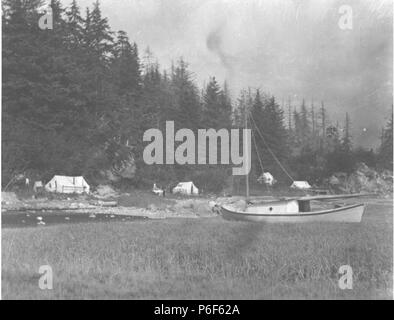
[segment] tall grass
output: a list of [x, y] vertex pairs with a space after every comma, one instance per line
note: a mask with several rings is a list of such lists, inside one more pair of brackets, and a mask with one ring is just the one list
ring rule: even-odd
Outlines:
[[[24, 298], [108, 298], [113, 299], [164, 298], [239, 299], [320, 298], [325, 299], [392, 298], [392, 224], [388, 223], [392, 208], [375, 207], [367, 212], [367, 216], [361, 224], [313, 224], [271, 225], [223, 221], [219, 218], [203, 219], [174, 219], [155, 221], [120, 222], [54, 226], [41, 228], [3, 229], [3, 299]], [[54, 273], [54, 290], [41, 291], [38, 287], [38, 267], [47, 264], [51, 265]], [[338, 285], [338, 268], [346, 263], [353, 268], [353, 290], [341, 290]]]

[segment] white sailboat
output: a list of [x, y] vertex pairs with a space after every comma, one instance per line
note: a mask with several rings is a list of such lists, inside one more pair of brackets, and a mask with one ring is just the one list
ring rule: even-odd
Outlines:
[[[313, 222], [320, 221], [343, 222], [361, 222], [365, 208], [365, 204], [361, 203], [341, 206], [332, 205], [332, 208], [324, 209], [317, 209], [311, 210], [311, 201], [327, 200], [326, 196], [318, 197], [303, 197], [291, 199], [280, 199], [269, 201], [253, 202], [247, 201], [245, 207], [240, 209], [229, 205], [221, 205], [221, 213], [223, 218], [231, 220], [257, 221], [260, 222], [277, 222], [281, 223], [286, 222], [292, 223], [297, 222]], [[337, 198], [340, 199], [348, 197], [348, 195], [338, 195]], [[353, 197], [358, 197], [362, 195], [350, 195]]]
[[[247, 174], [246, 179], [246, 198], [241, 208], [228, 204], [222, 205], [220, 210], [221, 214], [224, 219], [235, 220], [274, 223], [289, 223], [322, 221], [327, 222], [350, 222], [357, 223], [361, 222], [365, 207], [365, 203], [358, 203], [346, 205], [328, 204], [332, 206], [327, 207], [327, 205], [315, 206], [315, 202], [330, 200], [368, 196], [364, 194], [334, 195], [287, 197], [267, 200], [255, 198], [252, 201], [249, 196], [249, 180]], [[272, 156], [276, 159], [283, 170], [290, 176], [273, 153]], [[264, 137], [256, 126], [258, 132], [265, 143]], [[245, 126], [247, 129], [247, 117], [245, 117]], [[261, 167], [261, 159], [259, 159]]]

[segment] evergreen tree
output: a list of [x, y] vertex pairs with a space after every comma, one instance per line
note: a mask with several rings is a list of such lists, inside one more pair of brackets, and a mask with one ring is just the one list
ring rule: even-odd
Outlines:
[[205, 92], [203, 98], [203, 119], [202, 123], [204, 128], [211, 128], [218, 129], [222, 127], [221, 111], [221, 104], [225, 101], [223, 101], [221, 96], [220, 87], [216, 81], [215, 77], [211, 78], [206, 87]]
[[393, 113], [391, 113], [391, 116], [384, 130], [383, 129], [382, 141], [381, 145], [379, 149], [379, 162], [382, 167], [391, 170], [393, 170]]
[[301, 127], [301, 141], [302, 149], [304, 153], [312, 151], [311, 150], [311, 130], [310, 126], [309, 113], [306, 106], [304, 98], [301, 105], [300, 115]]
[[350, 118], [348, 113], [346, 111], [345, 124], [344, 133], [342, 141], [342, 147], [344, 151], [349, 153], [351, 151], [352, 147], [351, 135], [350, 130]]
[[126, 33], [123, 30], [118, 32], [117, 40], [114, 46], [113, 54], [114, 54], [112, 65], [113, 74], [114, 74], [117, 87], [120, 95], [127, 93], [132, 93], [136, 94], [140, 91], [141, 83], [141, 77], [140, 64], [138, 54], [138, 49], [136, 43], [132, 44], [130, 43]]
[[172, 72], [172, 85], [176, 99], [176, 104], [178, 108], [177, 113], [174, 117], [177, 128], [188, 128], [196, 132], [197, 129], [200, 128], [201, 106], [197, 87], [192, 79], [192, 75], [188, 68], [187, 63], [181, 58]]
[[326, 147], [326, 138], [327, 120], [327, 113], [324, 104], [323, 100], [321, 103], [320, 113], [321, 125], [321, 133], [320, 138], [321, 136], [320, 143], [320, 153], [324, 154]]
[[274, 97], [271, 97], [266, 103], [264, 110], [265, 127], [265, 131], [267, 134], [267, 141], [271, 149], [272, 149], [279, 160], [284, 160], [288, 158], [288, 154], [287, 133], [284, 122], [284, 112], [276, 102]]
[[294, 122], [293, 137], [294, 147], [296, 148], [295, 153], [299, 154], [302, 147], [303, 127], [301, 118], [300, 113], [296, 110], [298, 109], [294, 108], [293, 115], [293, 124]]
[[289, 133], [292, 133], [293, 129], [292, 123], [292, 119], [291, 104], [291, 100], [289, 96], [288, 103], [288, 127]]
[[283, 171], [278, 162], [278, 161], [283, 165], [289, 156], [288, 139], [284, 116], [284, 112], [276, 102], [274, 97], [269, 97], [261, 99], [259, 91], [257, 90], [252, 109], [253, 122], [252, 128], [255, 134], [257, 147], [265, 169], [263, 170], [271, 172], [275, 176], [279, 177], [281, 181], [285, 180]]
[[220, 116], [221, 128], [231, 128], [232, 103], [231, 100], [228, 88], [226, 81], [223, 86], [223, 88], [220, 92], [219, 96]]
[[66, 19], [68, 31], [68, 41], [70, 48], [77, 51], [82, 43], [83, 35], [83, 25], [84, 21], [80, 13], [80, 9], [76, 1], [77, 0], [73, 0], [70, 7], [66, 12]]
[[103, 18], [101, 12], [100, 4], [98, 0], [94, 4], [91, 13], [88, 8], [86, 12], [86, 17], [84, 31], [84, 37], [85, 43], [90, 53], [96, 59], [92, 59], [92, 61], [97, 62], [97, 60], [106, 60], [109, 58], [113, 48], [113, 40], [112, 33], [109, 26], [107, 18]]
[[120, 144], [128, 144], [137, 145], [138, 138], [141, 134], [140, 129], [140, 120], [143, 112], [140, 106], [142, 93], [140, 64], [138, 56], [138, 49], [136, 44], [131, 44], [125, 32], [119, 30], [116, 42], [115, 41], [111, 66], [112, 77], [111, 82], [116, 92], [114, 103], [110, 112], [112, 115], [112, 126], [114, 130], [114, 135], [117, 137]]
[[311, 114], [312, 130], [312, 135], [314, 139], [316, 132], [316, 128], [315, 113], [313, 101], [312, 99], [311, 108]]
[[247, 105], [249, 100], [250, 102], [252, 98], [248, 97], [249, 93], [245, 90], [241, 90], [241, 91], [237, 100], [237, 104], [234, 108], [232, 115], [233, 123], [233, 127], [238, 128], [244, 128], [245, 126], [245, 117], [246, 111], [250, 110], [248, 109], [251, 107]]

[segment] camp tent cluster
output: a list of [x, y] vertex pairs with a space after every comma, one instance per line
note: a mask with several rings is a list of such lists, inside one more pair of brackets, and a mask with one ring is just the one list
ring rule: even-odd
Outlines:
[[[73, 193], [81, 194], [90, 192], [90, 186], [86, 181], [83, 176], [65, 176], [55, 175], [45, 186], [45, 190], [49, 192], [66, 193], [70, 194]], [[199, 190], [192, 181], [187, 182], [180, 182], [174, 187], [172, 191], [174, 194], [197, 195], [199, 194]], [[311, 188], [310, 184], [306, 181], [294, 181], [290, 188], [306, 190]], [[271, 174], [268, 173], [268, 175], [264, 176], [264, 183], [272, 185], [275, 181]], [[156, 193], [162, 189], [157, 188], [156, 184], [154, 184], [153, 192]]]
[[[267, 185], [271, 186], [276, 183], [276, 179], [272, 176], [272, 174], [268, 172], [264, 172], [258, 179], [259, 184], [260, 183], [263, 183]], [[294, 189], [305, 190], [310, 189], [312, 188], [310, 184], [306, 181], [293, 181], [292, 185], [290, 187]]]
[[82, 176], [65, 176], [55, 175], [45, 186], [45, 190], [49, 192], [66, 193], [76, 193], [80, 194], [85, 193], [90, 193], [90, 186]]

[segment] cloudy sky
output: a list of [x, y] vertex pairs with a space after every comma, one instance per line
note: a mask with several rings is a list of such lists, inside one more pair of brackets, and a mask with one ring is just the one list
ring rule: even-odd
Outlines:
[[[141, 56], [148, 45], [163, 68], [169, 68], [171, 61], [183, 56], [188, 63], [198, 84], [203, 85], [212, 75], [221, 82], [228, 81], [234, 99], [241, 88], [258, 88], [277, 97], [279, 104], [290, 99], [293, 106], [299, 106], [303, 97], [309, 105], [312, 100], [317, 108], [323, 100], [329, 112], [331, 121], [342, 124], [347, 111], [350, 115], [355, 144], [370, 147], [377, 147], [381, 129], [387, 120], [391, 109], [393, 88], [392, 79], [393, 52], [392, 15], [393, 8], [391, 0], [198, 0], [101, 0], [102, 13], [108, 17], [112, 30], [125, 30], [131, 39], [139, 45]], [[339, 9], [343, 4], [352, 8], [352, 29], [342, 30], [338, 23], [341, 16]], [[81, 7], [91, 6], [94, 0], [78, 0]], [[63, 0], [66, 5], [71, 1]]]

